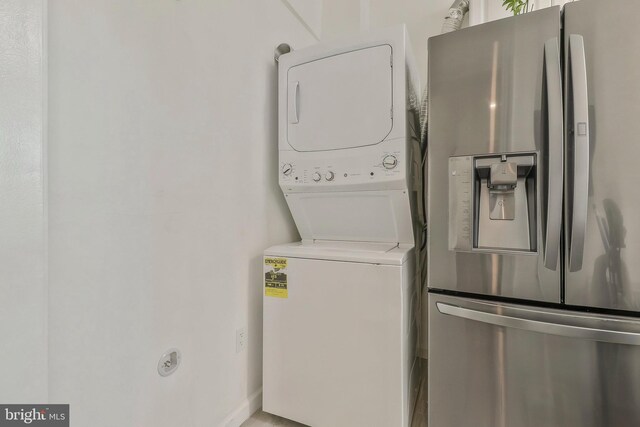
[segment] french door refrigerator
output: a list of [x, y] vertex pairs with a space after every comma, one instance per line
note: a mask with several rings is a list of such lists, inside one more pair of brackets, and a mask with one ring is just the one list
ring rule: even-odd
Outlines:
[[640, 31], [640, 13], [635, 0], [580, 0], [561, 8], [553, 7], [431, 38], [429, 42], [429, 252], [428, 256], [429, 330], [428, 418], [430, 427], [619, 427], [640, 425]]

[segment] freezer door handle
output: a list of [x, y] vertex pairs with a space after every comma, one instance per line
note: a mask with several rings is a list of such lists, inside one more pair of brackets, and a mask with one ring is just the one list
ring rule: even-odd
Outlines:
[[571, 108], [573, 112], [573, 121], [570, 136], [572, 140], [573, 162], [572, 192], [571, 196], [572, 202], [569, 255], [569, 271], [574, 272], [582, 269], [587, 220], [589, 181], [589, 174], [590, 152], [588, 92], [586, 62], [585, 50], [583, 36], [572, 34], [569, 37], [570, 82], [572, 95]]
[[[511, 315], [503, 315], [437, 302], [436, 307], [440, 313], [464, 319], [507, 328], [512, 328], [552, 335], [595, 341], [618, 344], [640, 345], [640, 333], [628, 332], [564, 324], [523, 318]], [[565, 320], [570, 316], [564, 315], [558, 315], [558, 320]], [[539, 312], [541, 316], [549, 317], [550, 312]], [[527, 310], [528, 315], [535, 314], [536, 310]]]
[[559, 257], [562, 228], [563, 178], [563, 142], [564, 138], [563, 117], [562, 82], [559, 43], [557, 38], [552, 38], [545, 43], [545, 63], [548, 121], [548, 167], [547, 190], [547, 217], [544, 258], [544, 264], [547, 269], [556, 271]]

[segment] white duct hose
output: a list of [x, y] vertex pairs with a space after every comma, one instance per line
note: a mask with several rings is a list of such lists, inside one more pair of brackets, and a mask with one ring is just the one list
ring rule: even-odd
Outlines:
[[460, 29], [465, 16], [468, 13], [470, 0], [456, 0], [451, 6], [449, 10], [448, 15], [445, 19], [442, 28], [441, 32], [442, 34], [455, 31]]

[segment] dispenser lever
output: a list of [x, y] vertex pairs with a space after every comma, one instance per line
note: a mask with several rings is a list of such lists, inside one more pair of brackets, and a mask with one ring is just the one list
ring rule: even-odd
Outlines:
[[501, 162], [492, 164], [490, 170], [490, 176], [487, 184], [490, 190], [505, 191], [510, 191], [516, 188], [517, 184], [517, 164], [512, 162]]
[[487, 185], [489, 189], [490, 199], [490, 220], [515, 220], [515, 194], [514, 190], [517, 186], [517, 163], [502, 161], [501, 162], [492, 164], [490, 168], [490, 173]]

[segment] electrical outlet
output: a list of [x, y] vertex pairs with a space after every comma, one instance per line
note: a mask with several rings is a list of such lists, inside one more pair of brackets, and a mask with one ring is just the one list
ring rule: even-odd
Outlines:
[[239, 353], [245, 350], [247, 345], [248, 335], [245, 327], [236, 330], [236, 353]]

